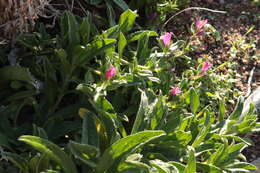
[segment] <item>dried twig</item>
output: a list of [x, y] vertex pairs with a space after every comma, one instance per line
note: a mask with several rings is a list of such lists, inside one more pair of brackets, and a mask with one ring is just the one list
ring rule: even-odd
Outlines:
[[224, 14], [228, 12], [224, 11], [214, 10], [210, 9], [201, 7], [190, 7], [188, 8], [187, 8], [183, 10], [182, 10], [179, 12], [170, 17], [163, 25], [162, 27], [164, 28], [169, 22], [170, 21], [175, 17], [180, 14], [186, 11], [193, 10], [200, 10], [209, 11], [215, 13], [220, 13]]

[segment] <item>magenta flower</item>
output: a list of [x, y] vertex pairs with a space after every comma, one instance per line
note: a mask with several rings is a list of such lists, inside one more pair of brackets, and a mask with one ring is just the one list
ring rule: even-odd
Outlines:
[[212, 64], [207, 61], [206, 60], [203, 64], [201, 71], [201, 73], [205, 73], [208, 69], [212, 67]]
[[112, 66], [106, 71], [105, 75], [105, 78], [108, 80], [115, 76], [116, 74], [116, 68], [113, 66]]
[[198, 20], [195, 22], [196, 28], [198, 31], [201, 31], [203, 28], [208, 22], [208, 20], [206, 19], [204, 20]]
[[165, 47], [169, 47], [169, 46], [171, 42], [171, 38], [173, 33], [171, 32], [166, 32], [164, 35], [160, 36], [160, 39], [163, 43]]
[[181, 92], [180, 88], [176, 87], [174, 89], [173, 87], [170, 91], [170, 94], [173, 95], [177, 95], [177, 94], [181, 93]]

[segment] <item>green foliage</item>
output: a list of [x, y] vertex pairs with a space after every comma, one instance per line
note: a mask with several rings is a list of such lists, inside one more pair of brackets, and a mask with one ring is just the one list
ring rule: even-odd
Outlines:
[[44, 139], [38, 138], [40, 137], [28, 136], [22, 136], [18, 139], [32, 146], [45, 154], [50, 158], [62, 166], [63, 170], [67, 173], [77, 173], [76, 168], [75, 166], [69, 157], [56, 145]]
[[115, 6], [120, 9], [120, 10], [125, 11], [129, 8], [127, 4], [124, 0], [84, 0], [88, 3], [95, 6], [99, 5], [103, 3], [107, 4], [106, 5], [107, 11], [108, 20], [111, 27], [112, 26], [116, 25], [115, 18], [116, 18], [114, 9], [113, 7]]
[[[161, 131], [151, 131], [152, 127], [146, 127], [147, 130], [136, 133], [122, 138], [110, 144], [103, 152], [101, 146], [96, 147], [92, 145], [78, 143], [71, 141], [68, 146], [73, 156], [82, 161], [80, 165], [87, 170], [92, 170], [92, 172], [116, 172], [120, 170], [136, 169], [141, 170], [146, 170], [146, 172], [151, 172], [154, 170], [181, 172], [213, 171], [218, 172], [231, 172], [235, 169], [244, 172], [257, 169], [254, 166], [240, 160], [241, 156], [241, 152], [249, 143], [234, 134], [244, 133], [247, 131], [242, 131], [237, 128], [227, 131], [226, 127], [230, 127], [231, 122], [233, 126], [237, 122], [244, 124], [253, 114], [248, 114], [241, 118], [235, 117], [233, 112], [224, 122], [215, 122], [214, 115], [207, 110], [202, 118], [196, 119], [197, 115], [192, 115], [190, 118], [184, 115], [178, 114], [173, 115], [169, 113], [165, 116], [159, 118], [160, 121], [164, 120], [165, 126], [172, 121], [168, 121], [169, 116], [179, 116], [183, 120], [178, 122], [175, 129], [168, 133]], [[51, 159], [55, 160], [64, 170], [73, 172], [75, 168], [66, 154], [54, 144], [38, 137], [28, 136], [23, 136], [19, 139], [31, 145], [43, 153]], [[14, 161], [14, 163], [24, 170], [28, 167], [25, 161]], [[247, 130], [252, 131], [256, 126], [255, 122], [247, 125]], [[142, 123], [146, 123], [145, 118], [138, 120]], [[234, 113], [238, 112], [241, 108], [235, 108]], [[185, 117], [189, 118], [188, 124], [186, 124]], [[194, 124], [196, 124], [197, 132], [194, 128]], [[158, 106], [159, 110], [164, 108]], [[155, 107], [159, 103], [154, 103]], [[256, 116], [253, 120], [256, 121]], [[103, 153], [100, 155], [100, 150]], [[148, 97], [147, 95], [141, 97]], [[229, 135], [231, 131], [232, 135]]]
[[[23, 35], [19, 38], [21, 53], [16, 57], [21, 65], [5, 66], [0, 69], [2, 79], [0, 85], [4, 92], [1, 92], [0, 123], [0, 146], [9, 151], [1, 151], [1, 155], [11, 161], [23, 173], [58, 172], [74, 173], [79, 172], [101, 173], [128, 172], [160, 172], [164, 173], [187, 172], [246, 172], [257, 169], [252, 165], [247, 163], [242, 153], [243, 149], [250, 144], [247, 140], [237, 135], [260, 130], [256, 115], [251, 110], [242, 116], [243, 105], [243, 98], [239, 97], [237, 105], [230, 115], [226, 110], [226, 100], [232, 99], [229, 94], [232, 90], [232, 81], [216, 72], [214, 66], [202, 72], [204, 63], [207, 59], [201, 59], [195, 60], [187, 55], [195, 49], [191, 42], [198, 39], [195, 28], [190, 40], [174, 40], [167, 48], [162, 40], [153, 38], [158, 36], [157, 32], [146, 30], [133, 32], [134, 24], [138, 14], [131, 10], [126, 10], [119, 18], [119, 24], [111, 27], [101, 33], [97, 30], [90, 15], [82, 19], [67, 11], [60, 19], [60, 33], [54, 36], [48, 34], [44, 27], [40, 25], [39, 32]], [[219, 36], [213, 26], [207, 25], [205, 29], [205, 36], [214, 38], [218, 40]], [[181, 88], [181, 93], [172, 93], [171, 89], [177, 87]], [[119, 1], [112, 1], [122, 8], [127, 8]], [[95, 6], [103, 1], [99, 1], [87, 1]], [[108, 73], [111, 66], [116, 70], [115, 74]], [[177, 67], [182, 67], [179, 74], [174, 72]], [[19, 142], [16, 140], [20, 135]]]

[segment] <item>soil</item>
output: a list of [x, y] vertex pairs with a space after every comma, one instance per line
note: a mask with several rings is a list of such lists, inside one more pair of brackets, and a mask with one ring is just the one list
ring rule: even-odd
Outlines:
[[[193, 58], [197, 58], [205, 56], [210, 56], [213, 64], [215, 66], [219, 65], [229, 60], [236, 61], [237, 65], [236, 69], [237, 73], [236, 77], [237, 81], [236, 86], [244, 96], [248, 94], [248, 79], [253, 68], [252, 80], [250, 84], [252, 90], [259, 86], [260, 86], [260, 46], [259, 42], [260, 36], [260, 13], [259, 6], [252, 5], [250, 1], [231, 0], [227, 0], [223, 3], [219, 3], [223, 1], [201, 0], [193, 0], [189, 6], [192, 7], [203, 7], [215, 10], [219, 10], [226, 11], [226, 14], [217, 13], [201, 10], [189, 10], [177, 16], [167, 25], [167, 31], [173, 32], [179, 37], [188, 37], [187, 28], [197, 19], [208, 19], [208, 22], [216, 28], [221, 34], [223, 38], [219, 41], [213, 41], [205, 40], [203, 46], [199, 48], [196, 52], [192, 54]], [[249, 162], [260, 157], [260, 133], [256, 133], [254, 134], [247, 134], [247, 137], [251, 139], [254, 143], [254, 145], [247, 148], [244, 152]], [[255, 48], [243, 52], [241, 48], [232, 60], [231, 53], [232, 42], [240, 39], [245, 40], [245, 43], [248, 43], [255, 38], [254, 43]], [[250, 33], [246, 34], [251, 27], [255, 27]], [[228, 68], [224, 68], [223, 73], [227, 72]]]

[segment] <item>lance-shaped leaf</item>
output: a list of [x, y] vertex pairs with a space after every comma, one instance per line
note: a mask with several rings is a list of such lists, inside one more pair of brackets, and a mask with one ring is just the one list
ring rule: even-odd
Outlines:
[[59, 164], [63, 169], [65, 173], [77, 173], [76, 167], [72, 161], [65, 152], [61, 150], [61, 148], [49, 141], [35, 136], [24, 135], [19, 138], [19, 140], [24, 142], [34, 147], [34, 148], [47, 155], [53, 160]]
[[192, 89], [191, 87], [190, 92], [190, 107], [193, 114], [197, 114], [196, 113], [199, 107], [200, 103], [199, 96], [193, 87]]
[[206, 172], [213, 173], [223, 173], [223, 171], [219, 168], [213, 165], [204, 163], [197, 163], [197, 167], [202, 170]]
[[70, 140], [69, 147], [71, 151], [74, 155], [75, 157], [79, 159], [86, 164], [92, 167], [96, 167], [96, 162], [95, 164], [96, 159], [99, 155], [100, 154], [99, 149], [93, 146], [85, 144], [81, 144], [76, 142], [71, 141]]
[[119, 37], [118, 48], [118, 52], [121, 59], [123, 56], [122, 57], [124, 49], [127, 44], [127, 41], [123, 33], [121, 32], [120, 32]]
[[187, 165], [185, 169], [184, 173], [196, 173], [196, 161], [195, 152], [193, 148], [194, 147], [188, 147], [189, 151], [189, 157]]
[[113, 2], [119, 6], [123, 11], [125, 11], [130, 8], [128, 6], [127, 3], [123, 0], [113, 0]]
[[32, 84], [35, 80], [33, 76], [31, 74], [29, 70], [29, 69], [17, 66], [6, 66], [1, 68], [0, 69], [0, 76], [1, 80], [0, 82], [0, 86], [1, 88], [1, 84], [5, 82], [5, 81], [14, 80], [24, 81]]
[[210, 113], [209, 115], [208, 111], [206, 111], [206, 120], [205, 118], [204, 126], [199, 133], [193, 143], [192, 146], [193, 147], [195, 148], [202, 143], [207, 134], [209, 133], [211, 124], [210, 121]]
[[126, 137], [118, 140], [107, 149], [102, 156], [97, 166], [97, 173], [103, 173], [107, 171], [110, 172], [115, 172], [118, 165], [122, 157], [131, 152], [144, 145], [150, 141], [166, 134], [162, 131], [144, 131]]
[[24, 173], [29, 173], [29, 168], [28, 161], [22, 157], [16, 154], [11, 153], [7, 152], [3, 152], [2, 154], [4, 157], [5, 158], [12, 162], [15, 165], [20, 168], [23, 172]]
[[137, 13], [133, 11], [129, 9], [130, 10], [128, 10], [121, 14], [119, 21], [119, 23], [121, 30], [123, 33], [131, 30], [136, 18], [139, 15], [135, 14]]
[[179, 173], [178, 169], [172, 164], [166, 162], [160, 161], [162, 160], [154, 159], [156, 160], [151, 160], [150, 163], [154, 168], [156, 168], [159, 173]]

